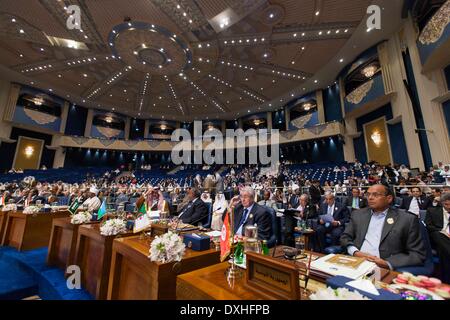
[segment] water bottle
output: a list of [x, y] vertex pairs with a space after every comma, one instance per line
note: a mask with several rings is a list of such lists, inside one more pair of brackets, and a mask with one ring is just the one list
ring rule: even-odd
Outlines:
[[269, 254], [269, 249], [267, 244], [267, 240], [263, 240], [262, 243], [261, 253], [264, 255], [268, 256]]
[[241, 241], [240, 240], [236, 246], [234, 254], [234, 259], [236, 264], [241, 264], [243, 263], [244, 249], [243, 242]]

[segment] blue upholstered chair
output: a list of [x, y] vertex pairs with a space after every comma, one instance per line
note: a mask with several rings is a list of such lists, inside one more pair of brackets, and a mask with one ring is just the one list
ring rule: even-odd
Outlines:
[[127, 203], [125, 206], [125, 211], [128, 212], [134, 212], [135, 208], [135, 203]]
[[419, 222], [421, 234], [425, 245], [426, 251], [426, 259], [424, 265], [418, 266], [411, 266], [399, 268], [394, 271], [401, 272], [407, 272], [411, 273], [415, 275], [423, 275], [428, 276], [432, 275], [434, 269], [433, 256], [431, 244], [427, 230], [424, 221]]
[[59, 196], [58, 199], [58, 205], [63, 206], [68, 205], [69, 201], [69, 197], [65, 196]]
[[205, 228], [209, 228], [211, 227], [212, 219], [212, 203], [206, 202], [205, 203], [206, 207], [207, 205], [208, 211], [208, 216], [204, 218], [201, 222], [203, 227]]
[[394, 205], [396, 208], [400, 208], [402, 206], [403, 202], [403, 198], [399, 197], [395, 197], [394, 204]]
[[272, 223], [271, 234], [271, 235], [267, 242], [268, 247], [271, 248], [275, 246], [280, 236], [279, 232], [278, 223], [276, 215], [276, 211], [272, 208], [271, 208], [264, 206], [269, 214], [270, 214]]

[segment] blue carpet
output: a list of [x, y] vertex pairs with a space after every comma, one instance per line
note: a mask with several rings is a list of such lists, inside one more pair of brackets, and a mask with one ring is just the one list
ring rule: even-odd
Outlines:
[[47, 248], [41, 248], [33, 250], [20, 252], [13, 248], [7, 247], [0, 247], [0, 299], [22, 299], [30, 296], [37, 295], [44, 300], [93, 300], [92, 296], [83, 289], [68, 289], [66, 283], [64, 276], [63, 270], [46, 266]]

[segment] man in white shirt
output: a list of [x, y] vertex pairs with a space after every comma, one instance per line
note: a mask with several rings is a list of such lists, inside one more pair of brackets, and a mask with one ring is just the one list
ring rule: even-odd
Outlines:
[[407, 210], [407, 211], [416, 215], [419, 216], [420, 212], [420, 210], [425, 210], [426, 208], [427, 203], [426, 198], [422, 193], [421, 189], [418, 187], [413, 187], [411, 190], [411, 196], [404, 199], [403, 203], [401, 208]]
[[98, 211], [101, 205], [101, 201], [100, 200], [97, 196], [99, 192], [99, 190], [95, 187], [91, 187], [89, 190], [89, 198], [83, 203], [83, 207], [86, 207], [89, 212], [94, 213]]
[[450, 186], [450, 167], [449, 165], [445, 165], [443, 170], [442, 170], [440, 174], [445, 180], [446, 185], [449, 186]]

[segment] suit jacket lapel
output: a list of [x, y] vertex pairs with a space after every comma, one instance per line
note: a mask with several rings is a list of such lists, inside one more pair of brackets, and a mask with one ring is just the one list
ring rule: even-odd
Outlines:
[[[397, 212], [391, 209], [389, 209], [387, 214], [385, 220], [381, 236], [380, 243], [381, 244], [392, 229], [394, 226], [396, 222]], [[391, 219], [394, 221], [392, 223], [388, 223], [388, 220]]]
[[361, 236], [359, 237], [361, 240], [361, 244], [360, 242], [359, 247], [361, 247], [364, 241], [365, 237], [367, 233], [371, 218], [371, 210], [369, 209], [365, 209], [367, 210], [362, 211], [359, 213], [361, 216], [362, 221], [361, 226]]
[[253, 224], [254, 215], [256, 210], [256, 203], [255, 203], [252, 208], [253, 209], [249, 212], [246, 222], [245, 221], [244, 225], [250, 224]]
[[235, 210], [234, 213], [234, 232], [236, 232], [243, 213], [243, 207], [242, 207], [238, 209], [240, 210]]

